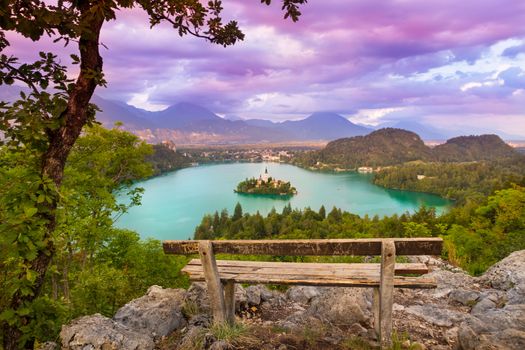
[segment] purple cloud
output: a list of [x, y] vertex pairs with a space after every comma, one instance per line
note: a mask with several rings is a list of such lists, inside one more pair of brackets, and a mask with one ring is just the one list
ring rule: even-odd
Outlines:
[[[181, 38], [166, 24], [150, 30], [146, 14], [138, 9], [119, 11], [117, 20], [105, 24], [101, 37], [108, 50], [102, 49], [109, 87], [97, 92], [101, 96], [128, 102], [140, 94], [148, 105], [165, 106], [181, 101], [197, 102], [219, 113], [278, 120], [303, 116], [315, 110], [332, 110], [351, 117], [361, 110], [394, 109], [401, 119], [403, 113], [453, 120], [461, 115], [496, 115], [504, 124], [506, 116], [525, 116], [519, 102], [523, 102], [523, 78], [525, 35], [525, 2], [512, 0], [386, 0], [379, 2], [364, 0], [343, 1], [337, 0], [311, 1], [301, 9], [303, 15], [298, 23], [284, 20], [278, 2], [266, 8], [257, 1], [234, 0], [225, 3], [225, 19], [238, 19], [247, 39], [234, 47], [221, 48], [190, 37]], [[10, 33], [11, 46], [8, 51], [27, 60], [43, 49], [57, 51], [67, 63], [69, 54], [75, 47], [64, 48], [47, 40], [35, 44]]]

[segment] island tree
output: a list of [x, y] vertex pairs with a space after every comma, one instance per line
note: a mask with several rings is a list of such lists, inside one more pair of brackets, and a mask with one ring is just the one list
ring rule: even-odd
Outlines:
[[[29, 93], [21, 93], [20, 100], [12, 104], [0, 103], [0, 130], [3, 134], [2, 143], [9, 149], [26, 153], [37, 180], [27, 184], [26, 195], [19, 199], [3, 198], [4, 207], [12, 209], [12, 215], [18, 215], [17, 220], [11, 220], [11, 225], [2, 224], [2, 234], [15, 230], [18, 234], [14, 236], [12, 244], [19, 261], [14, 268], [13, 293], [3, 301], [7, 306], [1, 314], [4, 349], [8, 350], [31, 345], [32, 341], [23, 337], [31, 320], [31, 302], [39, 295], [47, 271], [56, 250], [53, 237], [57, 224], [57, 208], [61, 199], [60, 191], [67, 157], [85, 125], [94, 123], [97, 108], [89, 102], [97, 86], [105, 86], [102, 58], [99, 51], [101, 29], [104, 23], [115, 19], [116, 11], [123, 8], [140, 8], [147, 12], [151, 28], [163, 22], [170, 23], [180, 36], [191, 35], [225, 47], [245, 38], [235, 21], [223, 22], [221, 15], [223, 9], [221, 1], [212, 0], [204, 4], [197, 0], [162, 0], [158, 1], [140, 0], [60, 0], [54, 3], [37, 0], [2, 1], [0, 16], [0, 52], [10, 45], [4, 31], [14, 31], [31, 40], [38, 41], [44, 36], [52, 37], [56, 41], [63, 41], [66, 45], [72, 42], [78, 47], [78, 54], [71, 56], [74, 64], [78, 64], [80, 68], [75, 80], [68, 80], [66, 67], [58, 63], [56, 54], [40, 52], [40, 59], [32, 63], [22, 63], [15, 57], [0, 54], [0, 84], [12, 84], [17, 81], [29, 87]], [[300, 15], [299, 6], [307, 0], [282, 0], [283, 17], [296, 21]], [[1, 260], [0, 265], [4, 270], [6, 262]], [[272, 0], [261, 0], [269, 6]]]

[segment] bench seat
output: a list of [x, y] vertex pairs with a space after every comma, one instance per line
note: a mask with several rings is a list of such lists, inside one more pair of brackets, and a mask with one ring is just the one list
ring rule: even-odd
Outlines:
[[[380, 264], [376, 263], [297, 263], [250, 261], [216, 260], [219, 276], [222, 282], [231, 281], [238, 283], [272, 284], [287, 285], [339, 286], [356, 287], [380, 287]], [[416, 263], [395, 263], [395, 270], [394, 286], [400, 288], [436, 288], [436, 281], [432, 278], [399, 276], [404, 274], [417, 275], [428, 273], [426, 264]], [[200, 259], [192, 259], [181, 271], [189, 276], [191, 281], [206, 281]]]

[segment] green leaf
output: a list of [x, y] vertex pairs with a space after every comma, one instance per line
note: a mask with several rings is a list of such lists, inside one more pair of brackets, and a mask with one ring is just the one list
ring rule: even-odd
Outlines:
[[17, 310], [17, 314], [20, 316], [26, 316], [30, 314], [31, 313], [31, 309], [27, 307], [22, 307]]
[[16, 321], [17, 318], [16, 315], [15, 311], [12, 309], [7, 309], [0, 313], [0, 320], [6, 321], [8, 324], [13, 325]]
[[38, 209], [34, 207], [25, 207], [24, 210], [24, 214], [29, 218], [35, 215], [38, 211]]

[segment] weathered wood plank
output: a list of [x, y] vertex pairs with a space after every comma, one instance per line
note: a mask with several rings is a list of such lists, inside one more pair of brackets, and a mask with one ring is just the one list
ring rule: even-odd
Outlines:
[[[245, 274], [221, 273], [220, 277], [222, 281], [232, 280], [236, 283], [263, 284], [290, 285], [330, 286], [363, 287], [379, 287], [380, 283], [380, 276], [367, 276], [350, 278], [313, 276], [303, 275], [281, 275], [277, 274], [273, 275]], [[431, 278], [415, 277], [409, 277], [399, 276], [394, 279], [394, 286], [397, 288], [420, 288], [425, 289], [436, 288], [437, 285], [435, 280]], [[205, 281], [204, 274], [189, 274], [190, 281]]]
[[235, 285], [234, 281], [230, 280], [224, 282], [224, 296], [225, 300], [226, 318], [227, 322], [231, 325], [233, 325], [235, 321]]
[[[300, 275], [316, 277], [316, 276], [335, 277], [367, 276], [378, 277], [380, 274], [379, 266], [376, 270], [354, 269], [351, 268], [346, 270], [311, 269], [287, 268], [278, 269], [272, 268], [256, 268], [218, 267], [219, 274], [227, 273], [232, 274], [249, 274], [270, 275], [274, 275], [277, 273], [284, 276], [287, 275]], [[202, 273], [202, 268], [199, 266], [187, 266], [181, 271], [189, 274]]]
[[[295, 273], [298, 271], [306, 273], [319, 275], [326, 274], [336, 275], [340, 273], [348, 274], [362, 272], [380, 272], [380, 263], [301, 263], [279, 262], [248, 261], [226, 260], [217, 260], [217, 265], [220, 272], [257, 272], [262, 274], [273, 273], [278, 269], [279, 273]], [[424, 274], [428, 273], [428, 267], [422, 263], [395, 263], [395, 275], [410, 274]], [[202, 266], [200, 260], [196, 259], [192, 259], [182, 271], [193, 272], [201, 270]]]
[[[379, 279], [380, 274], [379, 270], [375, 271], [336, 271], [323, 273], [322, 271], [302, 270], [296, 269], [280, 270], [270, 269], [256, 270], [234, 269], [223, 269], [219, 268], [219, 275], [222, 276], [258, 275], [263, 278], [266, 276], [274, 276], [278, 275], [285, 279], [289, 276], [301, 276], [305, 278], [318, 279], [329, 279], [352, 278], [362, 278]], [[198, 268], [183, 268], [182, 272], [191, 276], [202, 274], [202, 269]]]
[[[327, 256], [332, 256], [353, 255], [357, 256], [368, 255], [381, 255], [381, 245], [384, 239], [333, 239], [321, 240], [317, 240], [219, 240], [213, 241], [213, 248], [216, 254], [220, 253], [248, 255], [282, 255], [295, 256], [300, 255]], [[393, 238], [397, 255], [440, 255], [443, 242], [441, 238]], [[199, 241], [163, 241], [164, 252], [168, 254], [181, 254], [185, 255], [198, 253]]]
[[380, 336], [381, 348], [386, 349], [390, 348], [392, 337], [392, 321], [393, 299], [393, 293], [395, 284], [394, 269], [396, 254], [396, 248], [393, 241], [384, 241], [382, 246], [381, 265], [380, 290]]
[[210, 241], [199, 241], [199, 254], [203, 269], [203, 279], [206, 281], [208, 293], [210, 300], [210, 304], [212, 311], [214, 322], [219, 323], [227, 322], [226, 310], [223, 290], [214, 254], [212, 244]]

